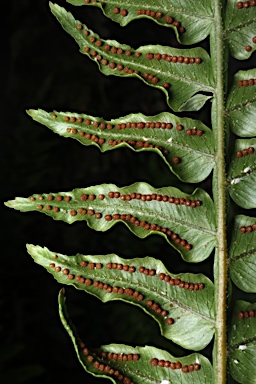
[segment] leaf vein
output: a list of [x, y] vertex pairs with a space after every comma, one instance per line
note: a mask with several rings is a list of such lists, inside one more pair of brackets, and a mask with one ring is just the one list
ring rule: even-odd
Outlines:
[[[197, 315], [210, 322], [215, 323], [215, 320], [205, 315], [204, 315], [188, 306], [179, 302], [178, 300], [170, 299], [167, 292], [164, 294], [163, 292], [159, 293], [160, 292], [156, 289], [150, 289], [151, 287], [147, 285], [145, 285], [140, 282], [135, 283], [131, 282], [130, 281], [131, 286], [133, 283], [136, 287], [140, 287], [144, 289], [145, 291], [152, 292], [166, 300], [170, 303], [176, 305], [176, 306], [184, 309], [189, 312]], [[117, 277], [117, 278], [114, 279], [107, 277], [106, 278], [107, 281], [113, 281], [114, 283], [117, 281], [125, 283], [127, 283], [127, 281]]]
[[242, 108], [246, 106], [248, 106], [253, 103], [256, 102], [256, 97], [253, 98], [253, 99], [245, 101], [245, 102], [238, 104], [231, 108], [226, 109], [225, 114], [226, 112], [226, 115], [230, 114], [230, 112], [232, 112], [236, 110], [240, 110]]
[[[143, 207], [143, 208], [139, 207], [140, 213], [140, 214], [145, 215], [145, 214], [154, 218], [155, 218], [159, 217], [167, 221], [172, 221], [175, 223], [190, 227], [191, 228], [216, 236], [216, 232], [201, 226], [186, 222], [187, 221], [177, 219], [173, 216], [165, 215], [161, 212], [162, 213], [159, 212], [156, 214], [152, 211]], [[127, 204], [127, 209], [133, 213], [135, 214], [138, 213], [138, 207], [133, 207]], [[121, 210], [125, 209], [123, 205], [115, 204], [115, 207], [120, 208]], [[102, 204], [98, 207], [106, 209], [109, 208], [109, 205], [105, 205]], [[111, 207], [113, 206], [112, 204]]]
[[256, 21], [256, 18], [254, 18], [244, 23], [241, 23], [236, 26], [225, 30], [224, 34], [224, 38], [225, 37], [230, 33], [234, 31], [238, 31], [242, 28], [250, 25]]
[[230, 265], [237, 260], [238, 260], [245, 257], [252, 255], [256, 253], [256, 248], [254, 248], [249, 251], [244, 252], [237, 255], [238, 256], [233, 256], [229, 258], [229, 263]]

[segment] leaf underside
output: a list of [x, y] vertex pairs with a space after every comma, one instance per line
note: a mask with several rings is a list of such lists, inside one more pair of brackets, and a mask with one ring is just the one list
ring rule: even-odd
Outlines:
[[192, 0], [184, 6], [176, 1], [164, 0], [142, 0], [134, 2], [131, 0], [121, 1], [123, 0], [116, 0], [112, 1], [106, 0], [103, 4], [99, 1], [93, 2], [92, 1], [86, 2], [83, 0], [67, 0], [67, 2], [73, 5], [87, 5], [99, 7], [103, 10], [104, 15], [123, 26], [127, 25], [130, 21], [141, 18], [146, 17], [162, 26], [168, 27], [174, 29], [178, 41], [179, 41], [183, 44], [193, 44], [202, 40], [208, 36], [212, 27], [213, 19], [213, 13], [211, 3], [206, 0], [202, 0], [199, 4], [196, 0]]
[[[150, 346], [134, 348], [126, 345], [118, 344], [105, 345], [95, 349], [89, 347], [81, 340], [69, 319], [65, 303], [64, 290], [61, 290], [59, 296], [59, 312], [62, 323], [71, 338], [79, 360], [85, 370], [93, 375], [97, 377], [102, 377], [110, 379], [114, 383], [134, 383], [138, 384], [146, 383], [151, 384], [152, 382], [161, 384], [180, 383], [189, 384], [193, 381], [193, 384], [210, 384], [212, 381], [212, 368], [210, 362], [203, 356], [197, 353], [184, 357], [178, 359], [166, 352]], [[158, 365], [165, 364], [165, 367]]]
[[216, 243], [215, 221], [213, 203], [209, 195], [203, 189], [196, 189], [192, 195], [185, 194], [176, 188], [170, 187], [155, 189], [146, 183], [140, 182], [123, 188], [119, 188], [113, 184], [105, 184], [84, 188], [75, 189], [70, 192], [43, 194], [35, 194], [27, 198], [17, 198], [6, 203], [7, 206], [24, 212], [29, 211], [38, 211], [46, 214], [57, 220], [61, 220], [70, 224], [76, 221], [85, 220], [90, 227], [98, 231], [105, 231], [118, 222], [124, 222], [129, 229], [140, 238], [144, 238], [151, 234], [157, 234], [163, 236], [182, 256], [188, 262], [200, 262], [209, 256]]
[[[103, 302], [119, 300], [138, 306], [157, 321], [163, 336], [185, 348], [199, 350], [207, 346], [213, 337], [215, 328], [214, 287], [212, 282], [202, 274], [183, 273], [176, 275], [169, 272], [159, 260], [151, 258], [122, 259], [114, 254], [102, 256], [81, 255], [71, 256], [57, 254], [39, 246], [27, 245], [28, 253], [60, 283], [73, 286], [99, 298]], [[173, 187], [156, 189], [145, 183], [137, 183], [123, 188], [110, 184], [75, 189], [70, 192], [35, 194], [27, 198], [18, 198], [5, 204], [21, 211], [39, 211], [70, 224], [84, 219], [90, 228], [103, 232], [122, 221], [137, 237], [144, 238], [151, 234], [160, 234], [189, 262], [200, 262], [208, 257], [217, 243], [214, 203], [203, 189], [197, 189], [190, 196]], [[209, 175], [215, 164], [215, 145], [212, 131], [199, 121], [164, 113], [149, 117], [142, 114], [133, 114], [108, 121], [101, 118], [83, 114], [56, 112], [48, 113], [42, 110], [29, 110], [28, 115], [61, 136], [75, 138], [84, 145], [96, 145], [102, 152], [127, 146], [136, 151], [152, 151], [160, 155], [175, 175], [184, 182], [201, 182]], [[96, 63], [103, 74], [137, 78], [149, 86], [159, 89], [165, 93], [168, 106], [177, 112], [200, 110], [217, 92], [213, 66], [207, 51], [199, 47], [180, 49], [155, 45], [142, 46], [136, 49], [113, 40], [104, 40], [60, 6], [50, 3], [51, 10], [66, 32], [72, 36], [79, 46], [80, 52]], [[97, 377], [109, 378], [113, 383], [134, 384], [151, 383], [164, 384], [210, 384], [214, 381], [211, 363], [204, 357], [197, 353], [178, 359], [164, 351], [148, 346], [142, 348], [113, 344], [94, 349], [88, 346], [80, 339], [68, 317], [65, 303], [64, 288], [59, 295], [59, 311], [61, 320], [73, 343], [79, 360], [86, 371]], [[256, 133], [256, 111], [255, 107], [256, 69], [236, 72], [233, 85], [227, 97], [225, 119], [232, 131], [243, 139], [236, 140], [227, 178], [227, 189], [234, 202], [245, 209], [256, 208], [255, 185], [256, 153], [256, 139], [251, 139]], [[212, 2], [208, 1], [141, 0], [137, 2], [130, 0], [66, 0], [71, 4], [80, 6], [84, 5], [100, 7], [106, 16], [123, 26], [133, 20], [146, 17], [160, 25], [173, 29], [179, 42], [188, 45], [202, 41], [213, 31], [215, 19]], [[256, 304], [237, 300], [230, 322], [227, 355], [231, 376], [240, 383], [256, 383]], [[255, 239], [256, 223], [253, 217], [238, 215], [235, 220], [229, 251], [229, 270], [232, 281], [245, 292], [256, 293], [255, 262]], [[232, 56], [240, 60], [248, 59], [256, 49], [256, 7], [253, 1], [249, 2], [230, 0], [225, 3], [224, 38]]]
[[115, 300], [121, 300], [140, 307], [158, 322], [163, 336], [186, 348], [197, 350], [204, 348], [210, 341], [213, 335], [214, 327], [213, 284], [207, 277], [201, 274], [196, 275], [187, 273], [175, 275], [169, 273], [161, 262], [150, 257], [133, 259], [122, 259], [116, 255], [95, 256], [78, 254], [74, 256], [68, 256], [50, 251], [46, 248], [31, 245], [27, 245], [28, 252], [36, 262], [44, 267], [59, 283], [72, 286], [95, 296], [104, 302]]
[[90, 59], [96, 62], [100, 70], [106, 75], [129, 76], [134, 76], [142, 80], [148, 85], [161, 89], [165, 94], [169, 105], [174, 111], [193, 110], [199, 110], [209, 98], [211, 98], [214, 91], [214, 85], [213, 72], [209, 55], [205, 50], [199, 47], [188, 49], [178, 49], [156, 45], [143, 46], [135, 50], [127, 45], [118, 43], [117, 41], [101, 39], [98, 35], [75, 19], [72, 15], [63, 8], [55, 4], [50, 3], [52, 12], [65, 30], [75, 39], [80, 48], [80, 52], [87, 55]]
[[240, 71], [235, 74], [233, 86], [228, 96], [226, 110], [227, 122], [229, 123], [230, 127], [235, 134], [242, 137], [247, 137], [256, 136], [256, 68], [245, 71]]
[[235, 202], [235, 203], [244, 208], [248, 209], [256, 207], [255, 182], [256, 184], [256, 138], [252, 139], [242, 139], [236, 140], [235, 145], [235, 151], [232, 158], [228, 175], [228, 188], [230, 195]]
[[239, 383], [256, 383], [256, 340], [255, 336], [256, 332], [256, 305], [245, 301], [238, 300], [235, 305], [231, 321], [229, 339], [228, 353], [229, 361], [229, 366], [230, 372], [234, 378]]
[[[242, 60], [248, 59], [255, 50], [256, 49], [256, 45], [253, 40], [256, 34], [256, 6], [250, 6], [250, 1], [248, 6], [243, 6], [246, 2], [239, 2], [236, 0], [230, 0], [226, 2], [227, 4], [225, 15], [226, 15], [225, 26], [225, 33], [230, 51], [231, 55], [237, 59]], [[242, 8], [239, 8], [238, 3], [242, 3]]]
[[[237, 135], [249, 139], [239, 139], [235, 141], [235, 146], [228, 173], [227, 185], [230, 196], [238, 205], [246, 209], [256, 208], [255, 189], [255, 172], [256, 158], [255, 154], [256, 140], [248, 138], [256, 135], [255, 119], [256, 115], [255, 103], [256, 77], [256, 68], [237, 72], [234, 77], [233, 85], [227, 98], [226, 109], [226, 121], [233, 132]], [[230, 373], [238, 383], [256, 383], [256, 345], [255, 341], [256, 327], [256, 305], [245, 301], [237, 301], [234, 306], [233, 314], [229, 321], [228, 349], [227, 353]], [[238, 214], [235, 218], [229, 250], [229, 265], [230, 277], [236, 286], [246, 292], [255, 293], [256, 289], [255, 270], [255, 233], [256, 227], [255, 218]], [[253, 1], [239, 2], [232, 0], [227, 2], [225, 26], [225, 33], [231, 55], [240, 60], [248, 59], [256, 48], [256, 5]]]
[[234, 283], [243, 291], [247, 292], [256, 293], [256, 246], [255, 248], [256, 240], [256, 218], [240, 215], [236, 216], [233, 231], [229, 253], [229, 259], [230, 271], [231, 277]]
[[94, 117], [84, 114], [56, 112], [48, 113], [40, 109], [27, 111], [30, 116], [36, 121], [46, 126], [59, 135], [66, 137], [74, 138], [84, 145], [95, 145], [103, 152], [117, 148], [124, 147], [128, 147], [136, 151], [153, 151], [159, 154], [167, 164], [172, 171], [182, 180], [189, 182], [198, 182], [204, 180], [210, 173], [214, 165], [214, 143], [212, 131], [202, 123], [200, 121], [188, 118], [180, 118], [167, 112], [148, 117], [142, 114], [131, 114], [127, 116], [107, 121], [102, 118]]
[[[184, 5], [180, 2], [167, 0], [142, 0], [138, 2], [117, 0], [111, 1], [107, 0], [104, 2], [88, 0], [67, 0], [67, 2], [77, 6], [86, 5], [100, 7], [105, 15], [122, 26], [126, 25], [131, 21], [137, 18], [146, 17], [160, 25], [174, 29], [178, 41], [183, 44], [194, 44], [206, 38], [211, 31], [214, 21], [214, 14], [210, 2], [206, 0], [198, 2], [195, 0], [190, 1]], [[225, 37], [232, 56], [240, 60], [244, 60], [249, 58], [256, 48], [255, 40], [256, 30], [256, 10], [255, 6], [243, 6], [239, 9], [237, 0], [228, 0], [225, 12]]]

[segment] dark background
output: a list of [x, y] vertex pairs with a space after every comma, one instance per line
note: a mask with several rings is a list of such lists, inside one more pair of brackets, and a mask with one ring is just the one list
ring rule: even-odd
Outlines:
[[[24, 110], [31, 108], [42, 108], [48, 110], [82, 112], [108, 119], [136, 112], [151, 115], [168, 110], [164, 94], [147, 86], [137, 79], [102, 76], [96, 65], [78, 52], [77, 44], [66, 34], [51, 14], [46, 0], [8, 0], [3, 2], [2, 21], [3, 35], [1, 62], [2, 71], [1, 136], [2, 169], [1, 196], [1, 232], [2, 236], [0, 302], [0, 360], [2, 364], [1, 383], [6, 384], [26, 383], [63, 384], [81, 380], [87, 383], [107, 383], [84, 372], [76, 357], [72, 344], [59, 319], [57, 304], [57, 297], [60, 287], [45, 270], [36, 265], [26, 252], [26, 243], [49, 247], [53, 251], [73, 255], [77, 253], [92, 254], [116, 253], [125, 258], [148, 255], [160, 258], [173, 273], [188, 271], [201, 272], [212, 278], [212, 257], [205, 262], [195, 265], [185, 265], [180, 256], [160, 237], [154, 235], [142, 241], [133, 235], [121, 223], [105, 233], [95, 232], [81, 222], [71, 225], [54, 221], [45, 216], [34, 213], [21, 213], [4, 207], [3, 202], [18, 196], [28, 196], [34, 193], [68, 191], [74, 188], [109, 182], [122, 186], [138, 181], [145, 181], [157, 187], [175, 185], [190, 193], [194, 189], [193, 185], [182, 185], [155, 153], [135, 153], [128, 149], [120, 149], [103, 154], [95, 147], [84, 147], [76, 141], [59, 137], [46, 128], [32, 121]], [[73, 320], [86, 343], [94, 346], [110, 343], [126, 343], [132, 345], [153, 345], [168, 350], [179, 357], [188, 353], [160, 336], [158, 325], [138, 308], [119, 302], [102, 303], [94, 297], [67, 287], [68, 308]], [[104, 38], [115, 39], [136, 48], [149, 43], [177, 46], [173, 32], [147, 20], [136, 21], [123, 28], [104, 17], [99, 9], [88, 7], [73, 7], [61, 0], [57, 3], [66, 7], [80, 20]], [[209, 111], [206, 106], [201, 115], [204, 122], [209, 121]], [[210, 178], [201, 185], [210, 192]], [[210, 347], [203, 352], [211, 359]]]

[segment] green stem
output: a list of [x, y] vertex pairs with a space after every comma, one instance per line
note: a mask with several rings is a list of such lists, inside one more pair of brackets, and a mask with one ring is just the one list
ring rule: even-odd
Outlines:
[[223, 35], [223, 17], [222, 12], [223, 0], [215, 0], [215, 16], [214, 31], [211, 40], [212, 58], [215, 58], [216, 92], [213, 105], [212, 122], [212, 127], [214, 131], [216, 140], [216, 163], [213, 181], [213, 189], [217, 215], [217, 240], [218, 242], [215, 256], [214, 275], [216, 293], [215, 294], [216, 320], [216, 332], [214, 350], [214, 366], [215, 384], [225, 384], [227, 372], [226, 353], [226, 321], [227, 275], [227, 250], [226, 227], [226, 207], [227, 203], [226, 192], [226, 170], [225, 147], [226, 138], [225, 129], [225, 88], [226, 82], [224, 76], [227, 57], [227, 50]]

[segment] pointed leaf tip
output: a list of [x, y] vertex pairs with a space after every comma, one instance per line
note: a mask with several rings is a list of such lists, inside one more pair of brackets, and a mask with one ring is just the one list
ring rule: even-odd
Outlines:
[[36, 110], [34, 109], [27, 109], [26, 112], [28, 115], [32, 117]]
[[53, 3], [50, 1], [49, 3], [49, 7], [52, 12], [53, 7]]
[[58, 4], [50, 2], [49, 1], [49, 6], [52, 13], [56, 16], [56, 15], [54, 11], [57, 11], [58, 7], [60, 9], [61, 8]]
[[30, 255], [36, 247], [35, 245], [31, 244], [26, 244], [27, 251]]
[[194, 119], [183, 117], [179, 117], [167, 112], [160, 113], [154, 116], [147, 116], [141, 113], [131, 114], [125, 116], [110, 120], [85, 114], [80, 114], [73, 112], [59, 112], [55, 110], [48, 112], [41, 109], [32, 110], [31, 116], [34, 120], [44, 125], [54, 132], [66, 138], [71, 138], [77, 140], [82, 144], [86, 146], [93, 145], [98, 147], [101, 152], [127, 147], [135, 151], [150, 151], [157, 152], [168, 166], [172, 172], [176, 174], [180, 179], [186, 182], [198, 182], [204, 180], [210, 173], [214, 165], [214, 141], [212, 131], [200, 121]]
[[10, 200], [6, 202], [4, 202], [4, 205], [10, 208], [13, 208], [14, 206], [14, 204], [15, 200]]
[[[68, 192], [45, 194], [34, 194], [27, 198], [16, 198], [12, 207], [23, 212], [36, 211], [44, 213], [56, 220], [61, 220], [70, 224], [76, 221], [85, 220], [91, 228], [100, 231], [106, 231], [118, 222], [122, 221], [129, 229], [141, 239], [153, 234], [164, 236], [170, 245], [177, 249], [184, 259], [191, 262], [198, 262], [207, 258], [216, 244], [215, 219], [213, 215], [208, 213], [213, 211], [212, 207], [213, 203], [210, 197], [205, 191], [198, 189], [191, 195], [185, 194], [176, 188], [170, 187], [156, 189], [146, 183], [140, 182], [127, 187], [119, 188], [113, 184], [104, 184], [87, 188], [81, 188]], [[196, 218], [199, 224], [195, 225]], [[165, 205], [165, 213], [162, 212]]]

